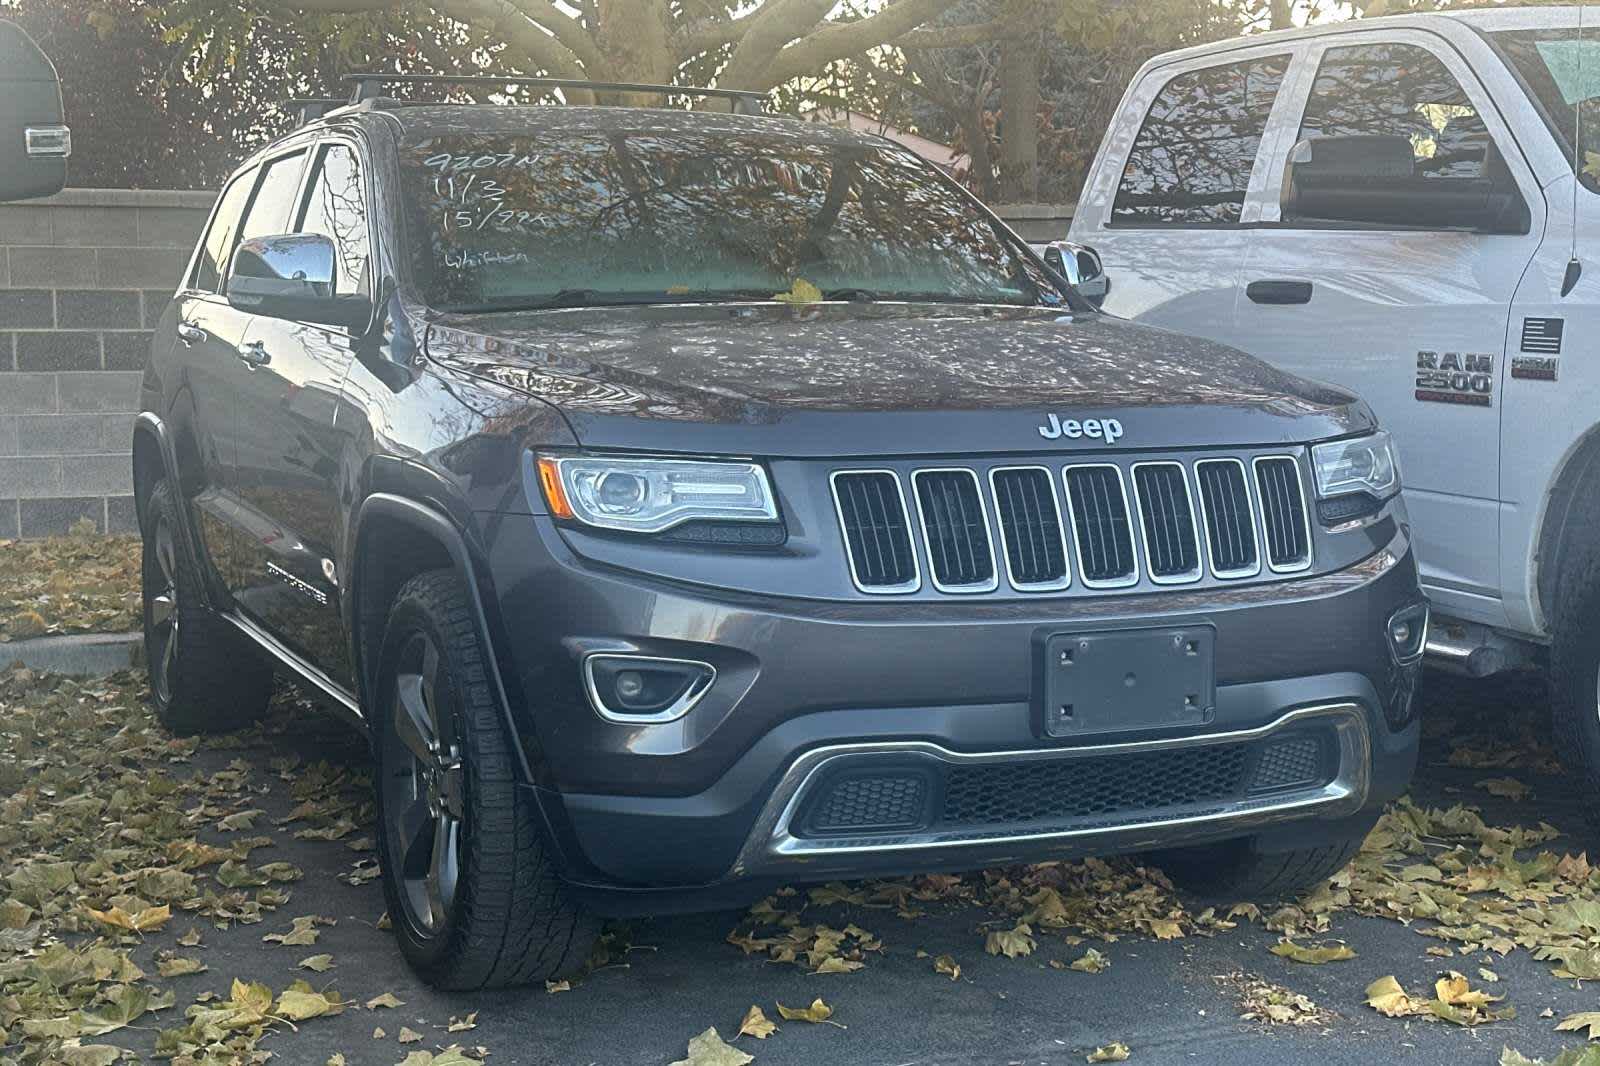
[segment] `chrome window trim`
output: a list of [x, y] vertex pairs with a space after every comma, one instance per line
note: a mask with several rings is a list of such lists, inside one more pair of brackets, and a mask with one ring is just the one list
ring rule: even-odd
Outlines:
[[[1065, 499], [1067, 512], [1072, 528], [1072, 537], [1080, 580], [1087, 589], [1110, 589], [1131, 587], [1139, 584], [1142, 578], [1139, 562], [1141, 537], [1137, 537], [1134, 511], [1129, 505], [1126, 479], [1120, 466], [1112, 462], [1067, 464], [1061, 468], [1062, 489]], [[1128, 528], [1132, 553], [1132, 571], [1127, 577], [1109, 580], [1090, 579], [1087, 575], [1082, 556], [1082, 544], [1077, 529], [1071, 489], [1066, 479], [1071, 470], [1105, 468], [1115, 472], [1128, 520]]]
[[[991, 527], [982, 481], [973, 468], [956, 466], [917, 468], [911, 475], [916, 514], [922, 533], [923, 548], [929, 563], [929, 579], [936, 591], [947, 594], [980, 594], [995, 591], [998, 587], [999, 566], [995, 556], [995, 537]], [[945, 585], [938, 578], [926, 519], [923, 509], [919, 480], [922, 476], [937, 473], [965, 474], [972, 479], [984, 526], [992, 575], [987, 582], [958, 585]]]
[[[990, 493], [995, 506], [995, 525], [999, 533], [1001, 554], [1005, 560], [1007, 580], [1011, 588], [1021, 592], [1041, 592], [1062, 590], [1070, 587], [1072, 578], [1071, 549], [1067, 542], [1067, 533], [1059, 491], [1053, 473], [1049, 467], [1037, 464], [991, 467], [988, 472]], [[1017, 581], [1012, 571], [1005, 533], [1005, 524], [998, 510], [999, 498], [995, 477], [999, 472], [1034, 470], [1043, 473], [1051, 491], [1063, 556], [1064, 573], [1061, 578], [1050, 582], [1025, 583]]]
[[[1221, 834], [1315, 814], [1330, 818], [1356, 813], [1365, 803], [1371, 786], [1371, 744], [1365, 710], [1357, 703], [1339, 702], [1299, 707], [1260, 727], [1197, 736], [1015, 751], [964, 752], [926, 741], [905, 740], [832, 745], [806, 751], [792, 762], [765, 804], [729, 873], [731, 877], [802, 864], [819, 871], [830, 857], [903, 851], [941, 853], [951, 850], [1021, 843], [1083, 844], [1099, 848], [1126, 845], [1146, 850], [1157, 845], [1184, 843], [1198, 832]], [[790, 828], [811, 787], [831, 764], [882, 755], [902, 760], [912, 756], [951, 766], [1064, 760], [1260, 741], [1306, 722], [1327, 722], [1335, 731], [1340, 764], [1333, 780], [1320, 787], [1237, 801], [1179, 817], [1163, 819], [1133, 817], [1107, 825], [1085, 825], [1010, 834], [989, 828], [820, 839], [795, 837]]]
[[[687, 715], [713, 687], [718, 676], [715, 666], [704, 661], [611, 652], [592, 652], [583, 658], [581, 667], [585, 693], [591, 707], [599, 717], [610, 723], [624, 725], [649, 725], [669, 723]], [[611, 710], [600, 697], [594, 678], [593, 668], [596, 660], [606, 660], [693, 666], [704, 668], [708, 673], [706, 680], [697, 687], [693, 686], [666, 708], [652, 714], [623, 714]]]
[[1250, 527], [1255, 542], [1255, 562], [1253, 567], [1225, 571], [1217, 569], [1212, 546], [1209, 508], [1201, 491], [1200, 508], [1202, 517], [1205, 522], [1205, 548], [1208, 567], [1212, 575], [1221, 580], [1234, 580], [1257, 576], [1262, 570], [1262, 551], [1260, 540], [1257, 499], [1251, 483], [1254, 474], [1240, 458], [1230, 456], [1199, 459], [1193, 463], [1195, 484], [1198, 491], [1201, 487], [1200, 468], [1207, 465], [1232, 463], [1239, 468], [1246, 496], [1245, 507], [1251, 518]]
[[[1181, 461], [1174, 460], [1149, 460], [1132, 463], [1130, 467], [1130, 479], [1133, 485], [1135, 501], [1140, 518], [1146, 572], [1151, 582], [1160, 585], [1177, 585], [1193, 583], [1202, 579], [1205, 571], [1205, 563], [1200, 542], [1201, 525], [1195, 502], [1198, 486], [1191, 484], [1190, 472]], [[1193, 570], [1182, 574], [1158, 577], [1154, 572], [1149, 550], [1150, 542], [1148, 531], [1143, 530], [1142, 494], [1139, 485], [1138, 470], [1144, 467], [1154, 467], [1159, 466], [1177, 467], [1184, 484], [1195, 542], [1196, 565]]]
[[[847, 559], [851, 581], [856, 590], [867, 595], [902, 595], [917, 592], [921, 587], [921, 573], [915, 537], [911, 535], [911, 517], [900, 476], [896, 470], [875, 467], [842, 469], [829, 472], [829, 486], [839, 530]], [[908, 582], [891, 586], [866, 586], [861, 582], [837, 491], [839, 477], [860, 474], [886, 474], [893, 479], [902, 514], [907, 525], [907, 540], [913, 566], [913, 578]]]
[[[1312, 568], [1314, 560], [1313, 528], [1310, 519], [1301, 465], [1296, 455], [1285, 453], [1271, 453], [1253, 456], [1251, 463], [1251, 477], [1256, 480], [1259, 518], [1261, 526], [1260, 534], [1262, 549], [1259, 554], [1273, 573], [1284, 574], [1298, 573]], [[1266, 532], [1265, 502], [1259, 498], [1259, 465], [1266, 460], [1288, 460], [1295, 474], [1295, 482], [1305, 529], [1306, 545], [1306, 556], [1303, 562], [1286, 566], [1274, 565], [1270, 558], [1270, 548]]]

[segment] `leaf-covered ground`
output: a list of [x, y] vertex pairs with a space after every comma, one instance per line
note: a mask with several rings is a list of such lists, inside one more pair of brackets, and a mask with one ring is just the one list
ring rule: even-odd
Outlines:
[[0, 540], [0, 642], [51, 634], [92, 632], [119, 633], [139, 629], [139, 585], [140, 541], [133, 535], [101, 536], [86, 519], [83, 527], [66, 536], [26, 541]]
[[1430, 737], [1413, 797], [1394, 808], [1353, 867], [1290, 907], [1194, 909], [1177, 898], [1159, 873], [1123, 859], [786, 890], [748, 911], [614, 925], [586, 977], [567, 986], [467, 996], [434, 994], [408, 975], [381, 920], [363, 744], [286, 692], [262, 728], [228, 738], [176, 741], [155, 727], [133, 676], [81, 683], [13, 671], [0, 674], [0, 1063], [239, 1062], [445, 1066], [486, 1058], [492, 1064], [676, 1063], [1055, 1063], [1093, 1061], [1237, 1063], [1495, 1063], [1575, 1061], [1600, 1025], [1600, 875], [1584, 859], [1581, 829], [1541, 721], [1542, 695], [1530, 684], [1466, 685], [1430, 678]]

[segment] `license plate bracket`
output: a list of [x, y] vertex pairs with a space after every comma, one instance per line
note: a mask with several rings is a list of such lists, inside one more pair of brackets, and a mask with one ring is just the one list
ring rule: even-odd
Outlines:
[[1203, 725], [1211, 720], [1215, 709], [1214, 628], [1207, 623], [1188, 626], [1048, 633], [1039, 643], [1042, 653], [1042, 731], [1047, 737], [1064, 737], [1174, 729]]

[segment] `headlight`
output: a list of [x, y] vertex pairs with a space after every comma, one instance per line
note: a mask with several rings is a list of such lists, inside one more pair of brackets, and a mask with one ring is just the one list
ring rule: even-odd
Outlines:
[[553, 515], [598, 527], [642, 533], [660, 532], [688, 521], [777, 521], [777, 508], [763, 467], [749, 462], [579, 457], [539, 457], [540, 485]]
[[1400, 474], [1393, 447], [1387, 432], [1378, 432], [1367, 436], [1313, 445], [1311, 455], [1318, 495], [1325, 498], [1360, 492], [1368, 493], [1381, 499], [1393, 494], [1400, 488]]

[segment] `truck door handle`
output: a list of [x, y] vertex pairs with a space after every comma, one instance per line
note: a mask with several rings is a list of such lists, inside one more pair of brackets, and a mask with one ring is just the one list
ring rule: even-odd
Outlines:
[[1312, 283], [1307, 281], [1275, 280], [1263, 280], [1248, 283], [1246, 293], [1249, 299], [1257, 304], [1284, 305], [1309, 303], [1313, 288]]
[[257, 367], [269, 365], [271, 361], [271, 355], [265, 350], [263, 342], [257, 341], [244, 345], [239, 350], [239, 358], [253, 371]]
[[207, 334], [205, 330], [187, 321], [181, 321], [178, 325], [176, 330], [179, 340], [187, 347], [206, 342]]

